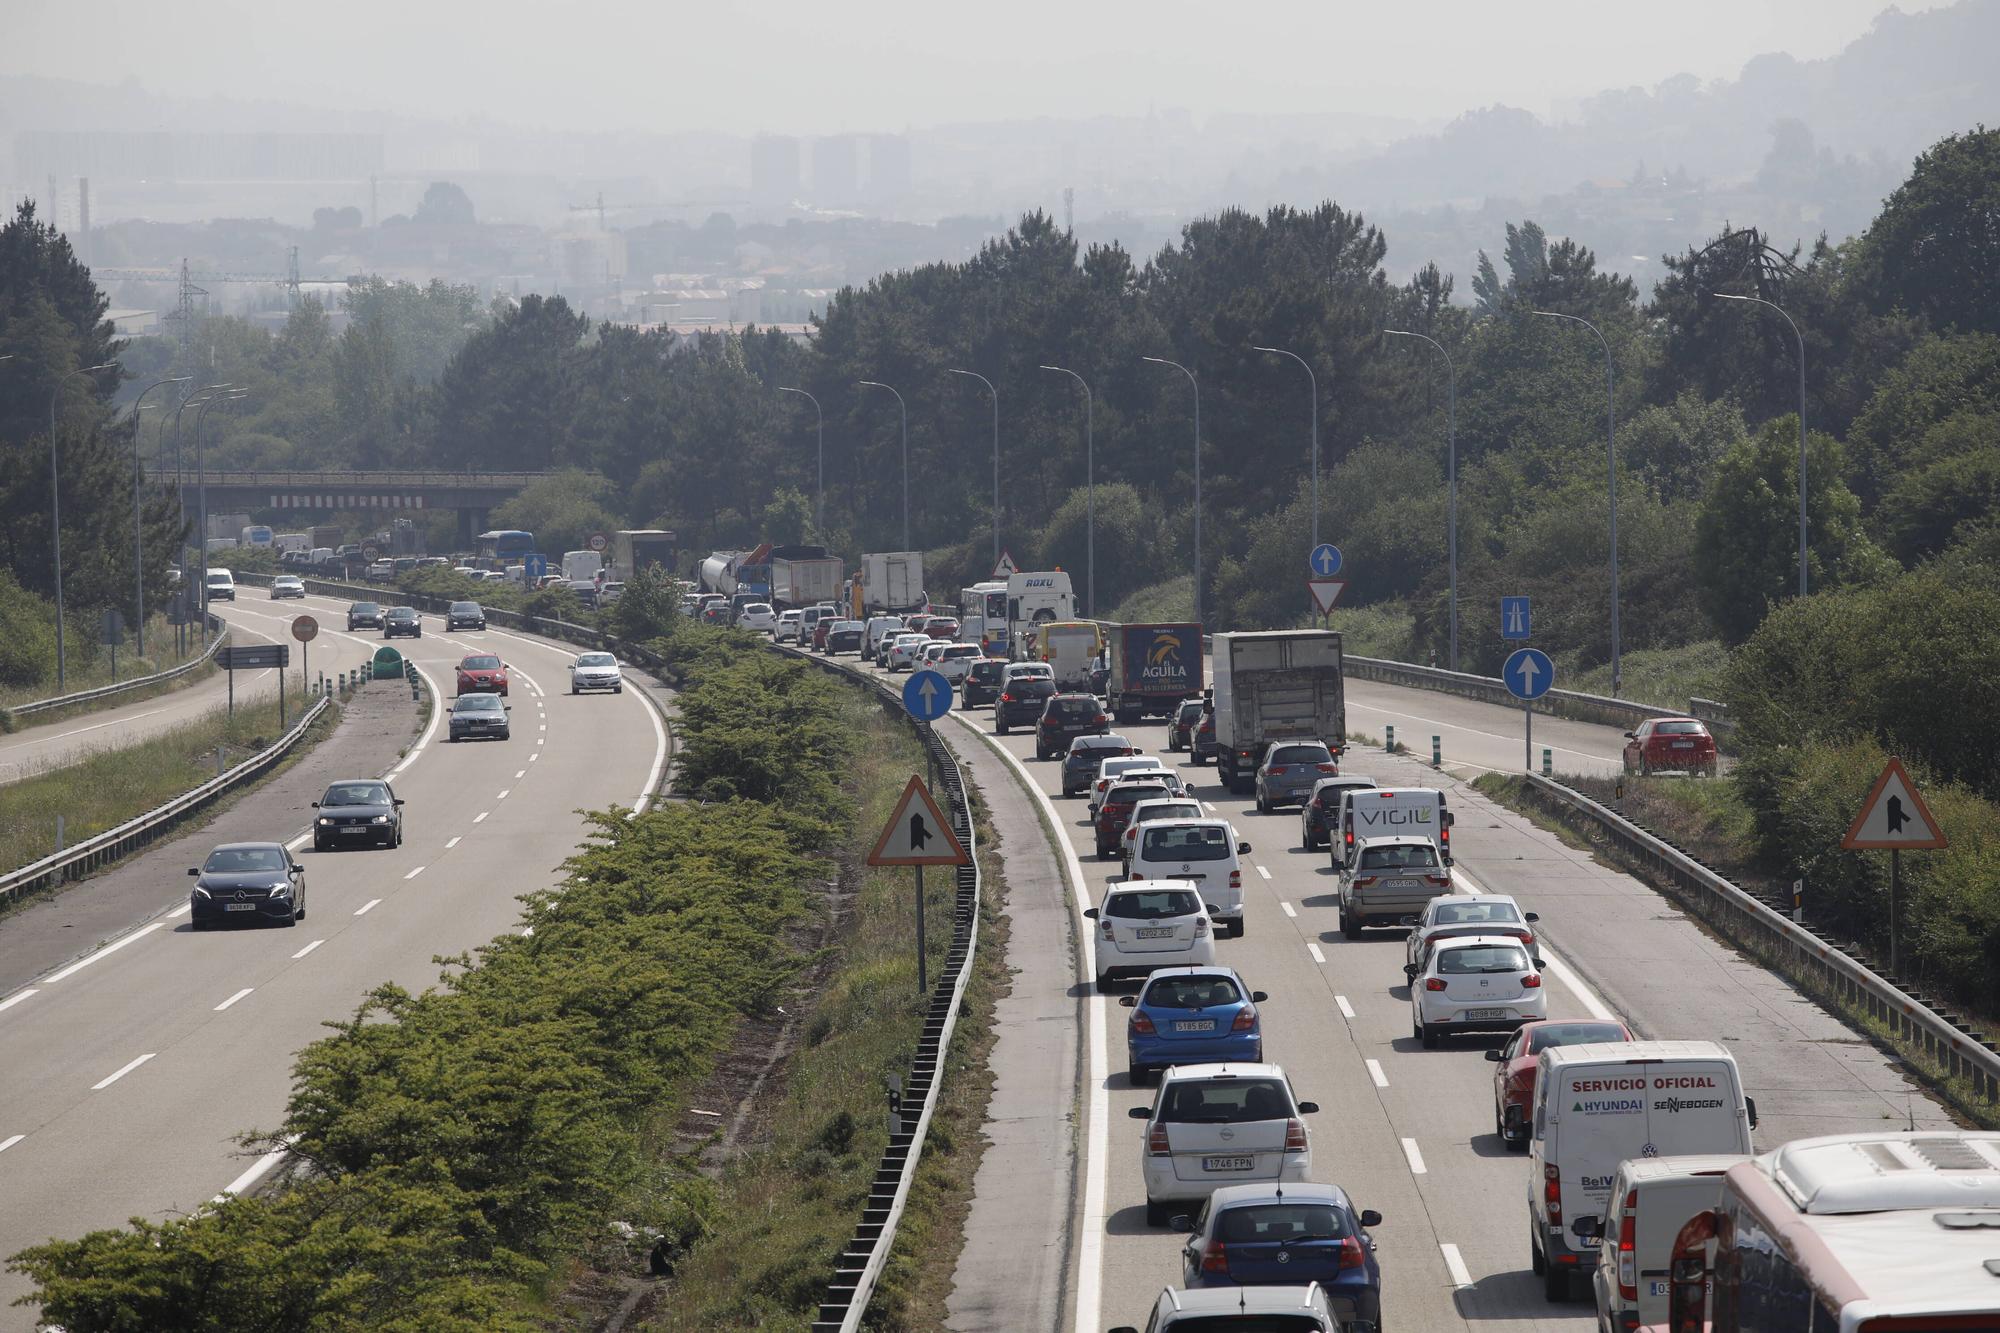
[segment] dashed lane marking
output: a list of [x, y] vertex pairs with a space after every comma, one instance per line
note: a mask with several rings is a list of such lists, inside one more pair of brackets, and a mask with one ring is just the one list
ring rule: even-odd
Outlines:
[[0, 1152], [3, 1152], [9, 1148], [20, 1142], [25, 1138], [25, 1134], [16, 1134], [0, 1141]]
[[378, 898], [369, 901], [356, 910], [352, 915], [359, 916], [365, 914], [380, 903], [382, 900]]
[[1308, 941], [1306, 946], [1310, 955], [1317, 964], [1324, 964], [1327, 960], [1316, 942]]
[[422, 873], [427, 867], [420, 865], [409, 871], [404, 877], [405, 880], [412, 880]]
[[107, 1077], [92, 1086], [93, 1091], [105, 1089], [154, 1058], [157, 1053], [147, 1053], [136, 1058]]
[[302, 959], [322, 945], [325, 940], [313, 940], [290, 957], [294, 960]]
[[221, 1012], [230, 1008], [238, 1002], [252, 993], [255, 988], [243, 988], [238, 991], [213, 1008], [215, 1012]]
[[1370, 1058], [1363, 1061], [1374, 1084], [1378, 1088], [1387, 1088], [1389, 1084], [1381, 1065], [1378, 1060]]
[[1334, 998], [1340, 1012], [1345, 1019], [1352, 1020], [1356, 1018], [1356, 1014], [1348, 1000], [1344, 995], [1336, 994]]
[[1281, 901], [1280, 906], [1287, 916], [1293, 918], [1297, 918], [1298, 914], [1297, 912], [1289, 901]]
[[1414, 1139], [1405, 1137], [1401, 1139], [1401, 1144], [1412, 1175], [1421, 1175], [1427, 1173], [1427, 1168], [1418, 1145]]
[[477, 824], [482, 822], [489, 817], [490, 812], [481, 812], [474, 817], [473, 823]]
[[445, 849], [448, 850], [454, 847], [461, 841], [461, 835], [454, 835], [445, 845]]
[[1473, 1286], [1473, 1280], [1457, 1246], [1449, 1243], [1440, 1243], [1440, 1250], [1445, 1264], [1455, 1286], [1461, 1288]]

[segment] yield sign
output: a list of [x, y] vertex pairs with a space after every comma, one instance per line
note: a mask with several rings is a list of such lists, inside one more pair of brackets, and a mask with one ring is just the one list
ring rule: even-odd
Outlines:
[[1844, 850], [1893, 849], [1943, 849], [1948, 843], [1899, 760], [1892, 756], [1841, 844]]
[[1313, 578], [1307, 580], [1307, 585], [1312, 594], [1319, 613], [1322, 617], [1328, 616], [1347, 585], [1347, 580], [1327, 578]]
[[993, 568], [992, 579], [997, 580], [1007, 579], [1018, 571], [1010, 552], [1003, 550], [1000, 558]]
[[968, 865], [969, 858], [953, 832], [951, 826], [918, 776], [913, 775], [866, 863], [872, 866]]

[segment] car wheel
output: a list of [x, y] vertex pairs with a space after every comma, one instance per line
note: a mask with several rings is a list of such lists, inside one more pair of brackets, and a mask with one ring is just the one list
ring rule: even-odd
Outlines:
[[1552, 1303], [1562, 1303], [1568, 1301], [1569, 1287], [1567, 1271], [1545, 1259], [1542, 1274], [1545, 1298]]
[[316, 853], [323, 853], [327, 850], [327, 846], [320, 838], [314, 837], [312, 850]]
[[1432, 1026], [1420, 1022], [1416, 1024], [1418, 1037], [1424, 1049], [1436, 1049], [1438, 1045], [1438, 1035]]
[[1156, 1201], [1148, 1197], [1146, 1204], [1146, 1221], [1148, 1226], [1159, 1228], [1168, 1226], [1172, 1214], [1171, 1210], [1173, 1205]]
[[1008, 725], [1004, 718], [996, 717], [995, 732], [998, 735], [1004, 736], [1008, 734]]
[[298, 920], [298, 913], [295, 908], [294, 911], [288, 914], [281, 923], [284, 928], [292, 928], [296, 927]]
[[[1544, 1253], [1538, 1244], [1531, 1240], [1531, 1264], [1532, 1272], [1537, 1276], [1543, 1276], [1546, 1272], [1548, 1267]], [[1531, 1226], [1533, 1221], [1531, 1216]]]
[[568, 693], [573, 696], [577, 695], [579, 692], [578, 688], [573, 684]]
[[1245, 934], [1247, 927], [1247, 917], [1238, 917], [1231, 924], [1231, 938], [1241, 939]]
[[1359, 939], [1361, 924], [1358, 920], [1350, 920], [1348, 913], [1343, 910], [1341, 914], [1341, 927], [1344, 938], [1351, 941]]
[[622, 694], [622, 685], [614, 686], [613, 693]]
[[1134, 1087], [1146, 1085], [1150, 1077], [1150, 1071], [1145, 1065], [1128, 1064], [1128, 1082]]

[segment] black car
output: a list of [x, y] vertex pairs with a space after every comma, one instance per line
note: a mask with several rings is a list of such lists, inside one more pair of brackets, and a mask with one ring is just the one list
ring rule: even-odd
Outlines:
[[856, 621], [839, 621], [828, 631], [824, 651], [828, 656], [842, 652], [859, 652], [865, 640], [866, 622]]
[[986, 658], [973, 663], [962, 683], [962, 706], [967, 709], [989, 705], [999, 696], [1002, 678], [1007, 664], [1004, 660]]
[[197, 880], [190, 893], [191, 924], [198, 931], [215, 923], [234, 919], [274, 921], [288, 927], [305, 917], [305, 872], [283, 844], [274, 842], [226, 843], [214, 849], [200, 867], [190, 868], [188, 874]]
[[1036, 758], [1045, 759], [1067, 753], [1071, 741], [1081, 736], [1102, 734], [1109, 730], [1110, 718], [1094, 695], [1082, 693], [1062, 693], [1048, 698], [1036, 729]]
[[357, 602], [350, 605], [347, 614], [347, 628], [350, 632], [362, 628], [379, 629], [383, 627], [384, 611], [379, 604], [371, 602]]
[[1107, 758], [1130, 756], [1136, 752], [1132, 744], [1123, 736], [1108, 733], [1076, 738], [1071, 744], [1062, 764], [1062, 793], [1065, 797], [1082, 794], [1088, 790], [1096, 778], [1100, 763]]
[[416, 611], [407, 607], [397, 607], [389, 610], [383, 618], [382, 625], [384, 640], [399, 636], [414, 637], [421, 637], [421, 619]]
[[446, 615], [444, 628], [446, 632], [461, 628], [483, 630], [487, 628], [486, 618], [482, 607], [477, 602], [467, 601], [455, 601], [450, 604]]
[[1204, 703], [1200, 698], [1183, 700], [1167, 726], [1168, 750], [1175, 751], [1190, 749], [1204, 710]]
[[483, 693], [460, 694], [454, 699], [448, 722], [448, 740], [453, 741], [478, 737], [490, 737], [507, 740], [511, 734], [507, 707], [500, 695]]
[[403, 835], [402, 800], [395, 797], [388, 782], [378, 779], [340, 781], [330, 784], [319, 801], [312, 803], [318, 814], [314, 822], [314, 851], [324, 851], [340, 846], [371, 844], [384, 847], [400, 846]]
[[1017, 666], [1013, 674], [1003, 677], [1001, 692], [995, 702], [995, 729], [997, 734], [1006, 735], [1011, 726], [1038, 722], [1048, 699], [1057, 694], [1052, 672], [1046, 665], [1033, 672], [1024, 671]]

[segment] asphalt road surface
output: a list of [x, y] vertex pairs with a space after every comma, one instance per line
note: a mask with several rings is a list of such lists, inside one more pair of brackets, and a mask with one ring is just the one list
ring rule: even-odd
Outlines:
[[[0, 994], [0, 1257], [51, 1236], [71, 1237], [139, 1215], [157, 1218], [199, 1206], [226, 1189], [246, 1189], [273, 1164], [246, 1158], [233, 1141], [241, 1131], [276, 1126], [288, 1095], [293, 1052], [323, 1034], [322, 1022], [349, 1017], [367, 990], [386, 980], [419, 990], [437, 980], [433, 956], [469, 950], [517, 925], [516, 895], [542, 885], [580, 840], [583, 809], [633, 805], [660, 784], [667, 758], [665, 730], [634, 672], [623, 695], [568, 696], [566, 665], [577, 650], [504, 631], [447, 635], [427, 616], [421, 640], [395, 640], [450, 702], [453, 664], [469, 650], [495, 651], [514, 666], [511, 740], [446, 744], [442, 709], [389, 775], [406, 808], [401, 848], [316, 854], [303, 841], [308, 918], [294, 926], [191, 932], [184, 874], [165, 873], [125, 931], [79, 954], [80, 941], [52, 954], [28, 982]], [[342, 604], [319, 598], [267, 607], [255, 598], [222, 611], [227, 619], [274, 635], [304, 609], [323, 625], [312, 656], [316, 668], [349, 669], [381, 645], [379, 635], [345, 635]], [[28, 1289], [20, 1275], [0, 1275], [0, 1329], [29, 1329], [33, 1315], [10, 1304]], [[309, 795], [276, 816], [262, 836], [292, 841], [309, 828]], [[175, 866], [195, 865], [215, 838], [199, 833], [183, 840]], [[370, 691], [401, 690], [401, 682], [378, 682]]]

